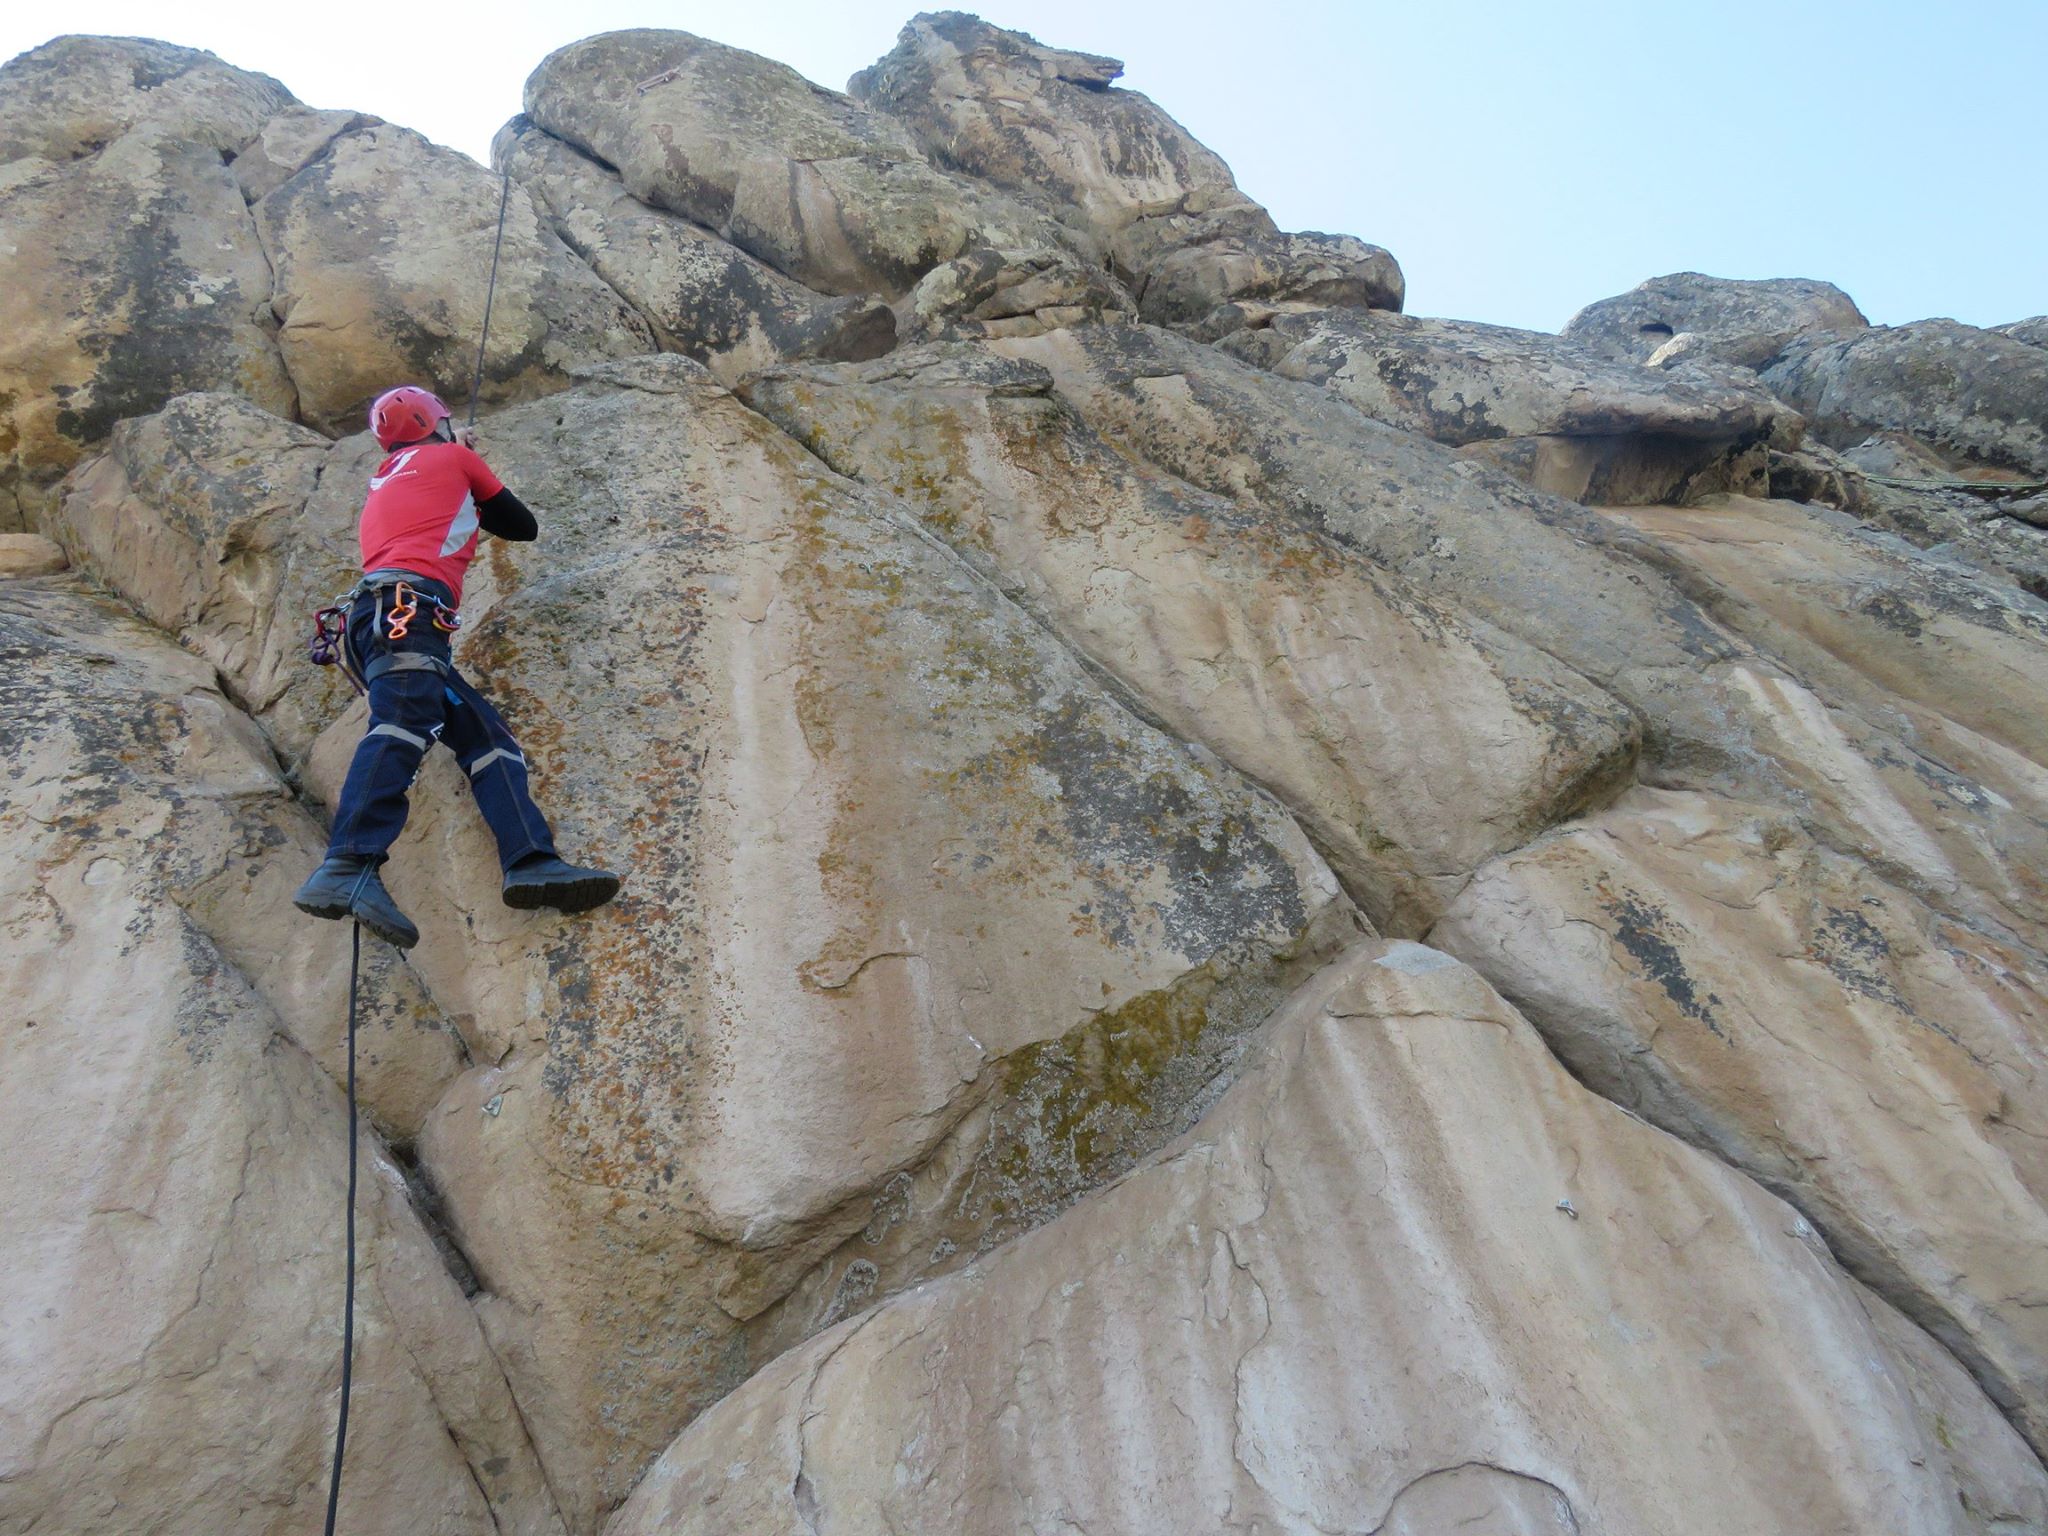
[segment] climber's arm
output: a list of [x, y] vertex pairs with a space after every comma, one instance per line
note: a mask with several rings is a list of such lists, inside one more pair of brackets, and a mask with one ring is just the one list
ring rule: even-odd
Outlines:
[[501, 486], [497, 492], [479, 501], [477, 505], [479, 524], [483, 531], [496, 537], [512, 541], [532, 541], [538, 536], [538, 523], [534, 515], [513, 492]]

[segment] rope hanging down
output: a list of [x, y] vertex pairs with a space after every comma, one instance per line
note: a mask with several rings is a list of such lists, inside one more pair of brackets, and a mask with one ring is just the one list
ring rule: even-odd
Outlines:
[[348, 1172], [347, 1176], [346, 1257], [347, 1266], [344, 1315], [344, 1341], [339, 1409], [325, 1522], [325, 1536], [335, 1536], [348, 1418], [352, 1374], [353, 1322], [356, 1270], [355, 1214], [357, 1195], [357, 1158], [358, 1124], [356, 1070], [357, 997], [361, 941], [361, 924], [352, 922], [351, 959], [347, 1021]]
[[486, 348], [497, 279], [509, 198], [510, 169], [509, 158], [503, 176], [496, 234], [487, 287], [487, 294], [466, 424], [469, 428], [474, 426], [483, 378]]
[[[324, 1530], [325, 1536], [335, 1536], [352, 1384], [353, 1328], [356, 1279], [356, 1212], [358, 1173], [358, 1120], [356, 1047], [361, 938], [361, 923], [353, 923], [347, 1018], [348, 1175], [345, 1232], [346, 1269], [341, 1390]], [[500, 206], [468, 414], [468, 426], [474, 426], [481, 389], [491, 314], [494, 302], [510, 189], [509, 164], [502, 177]]]

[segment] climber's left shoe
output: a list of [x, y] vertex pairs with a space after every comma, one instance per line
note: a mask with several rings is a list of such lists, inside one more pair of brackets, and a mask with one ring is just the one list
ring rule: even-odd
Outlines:
[[327, 919], [351, 917], [398, 948], [407, 950], [419, 942], [419, 932], [393, 900], [378, 875], [381, 858], [331, 853], [299, 889], [293, 903], [308, 914]]
[[620, 891], [621, 877], [607, 870], [574, 866], [551, 854], [534, 854], [521, 861], [505, 874], [502, 892], [505, 905], [526, 911], [546, 907], [566, 914], [585, 911], [609, 902]]

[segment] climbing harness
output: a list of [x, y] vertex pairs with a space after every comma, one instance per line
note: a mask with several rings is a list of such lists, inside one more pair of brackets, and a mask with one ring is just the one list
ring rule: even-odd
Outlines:
[[344, 1318], [344, 1338], [339, 1409], [325, 1521], [325, 1536], [335, 1536], [351, 1392], [356, 1258], [355, 1214], [357, 1197], [358, 1125], [356, 1066], [357, 1003], [361, 940], [361, 924], [352, 922], [351, 959], [347, 1021], [347, 1046], [348, 1154], [346, 1236], [346, 1276]]
[[486, 347], [498, 273], [508, 203], [511, 175], [509, 155], [501, 186], [501, 199], [492, 260], [487, 287], [487, 295], [466, 425], [474, 427], [483, 376]]
[[[433, 627], [444, 634], [453, 635], [463, 626], [460, 611], [403, 579], [385, 579], [373, 574], [335, 598], [334, 603], [313, 612], [313, 631], [307, 642], [308, 661], [317, 666], [339, 665], [358, 693], [366, 692], [367, 684], [388, 670], [415, 668], [445, 669], [436, 658], [417, 653], [386, 653], [358, 669], [347, 646], [347, 619], [353, 603], [365, 593], [379, 593], [377, 614], [373, 626], [394, 642], [406, 638], [422, 601], [431, 606]], [[388, 591], [394, 595], [389, 610], [384, 607], [382, 594]]]

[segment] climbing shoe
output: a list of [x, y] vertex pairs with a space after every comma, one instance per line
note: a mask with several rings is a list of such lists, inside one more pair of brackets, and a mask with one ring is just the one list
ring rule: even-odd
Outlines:
[[528, 856], [505, 874], [502, 899], [509, 906], [523, 911], [547, 907], [567, 914], [585, 911], [609, 902], [620, 890], [620, 877], [606, 870], [573, 866], [549, 853]]
[[410, 948], [418, 942], [419, 932], [392, 900], [378, 873], [378, 859], [354, 855], [329, 855], [295, 895], [294, 903], [299, 909], [314, 916], [331, 919], [353, 917], [372, 932], [400, 949]]

